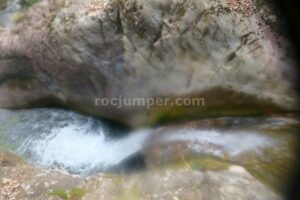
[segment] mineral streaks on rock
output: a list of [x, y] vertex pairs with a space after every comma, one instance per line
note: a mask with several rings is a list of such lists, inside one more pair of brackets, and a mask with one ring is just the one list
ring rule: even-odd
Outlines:
[[[34, 88], [22, 90], [23, 80], [17, 77], [13, 78], [15, 88], [8, 87], [12, 79], [6, 76], [0, 86], [0, 106], [8, 108], [29, 106], [36, 104], [42, 105], [50, 102], [72, 108], [87, 113], [119, 121], [133, 126], [149, 124], [152, 115], [160, 115], [156, 111], [150, 114], [145, 108], [127, 107], [117, 108], [113, 106], [95, 106], [95, 98], [131, 97], [181, 97], [185, 95], [200, 95], [204, 92], [216, 87], [225, 88], [248, 95], [252, 95], [259, 101], [273, 103], [287, 110], [297, 109], [295, 93], [291, 88], [291, 83], [282, 72], [292, 74], [293, 58], [288, 56], [285, 49], [279, 47], [278, 42], [281, 37], [274, 31], [262, 23], [260, 15], [251, 0], [238, 1], [230, 0], [215, 1], [207, 0], [192, 0], [188, 1], [170, 0], [161, 1], [155, 0], [146, 0], [65, 1], [42, 0], [28, 11], [24, 20], [9, 31], [0, 31], [0, 74], [9, 74], [10, 69], [3, 66], [4, 59], [28, 58], [32, 66], [35, 79]], [[216, 109], [215, 104], [219, 99], [207, 97], [209, 111]], [[239, 102], [235, 96], [231, 102]], [[257, 105], [258, 110], [264, 112], [261, 108]]]

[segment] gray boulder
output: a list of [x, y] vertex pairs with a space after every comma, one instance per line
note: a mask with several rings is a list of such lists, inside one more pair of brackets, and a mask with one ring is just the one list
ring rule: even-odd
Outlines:
[[[42, 0], [28, 11], [22, 21], [9, 30], [4, 29], [0, 31], [0, 106], [4, 108], [19, 108], [35, 106], [60, 105], [86, 113], [118, 121], [133, 126], [146, 125], [185, 118], [206, 117], [228, 115], [247, 115], [296, 111], [296, 93], [292, 90], [293, 70], [294, 61], [288, 41], [266, 22], [271, 22], [276, 25], [277, 16], [272, 11], [271, 6], [267, 4], [259, 9], [253, 1], [245, 1], [245, 4], [227, 0], [163, 0], [79, 0], [67, 1]], [[113, 97], [132, 98], [156, 98], [161, 97], [174, 99], [178, 97], [201, 97], [205, 99], [205, 106], [178, 107], [169, 105], [145, 107], [125, 106], [120, 107], [94, 104], [96, 98], [115, 98]]]

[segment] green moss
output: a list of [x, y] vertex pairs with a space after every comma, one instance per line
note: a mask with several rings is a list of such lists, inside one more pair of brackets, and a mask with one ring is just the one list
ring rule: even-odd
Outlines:
[[86, 192], [82, 189], [78, 188], [74, 188], [70, 189], [67, 193], [64, 189], [57, 189], [47, 194], [51, 196], [56, 196], [62, 199], [63, 200], [81, 200], [84, 196]]
[[197, 158], [192, 158], [184, 159], [171, 163], [169, 166], [174, 169], [179, 169], [186, 168], [194, 170], [211, 170], [216, 171], [229, 169], [228, 168], [233, 164], [229, 162], [221, 159], [207, 156], [203, 156], [205, 157]]
[[69, 198], [69, 200], [81, 200], [84, 196], [86, 192], [82, 189], [78, 188], [73, 188], [68, 192]]
[[69, 200], [68, 195], [64, 189], [57, 189], [53, 191], [47, 194], [51, 196], [56, 196], [64, 200], [68, 200], [68, 198]]
[[185, 6], [184, 8], [184, 4], [180, 4], [178, 10], [177, 14], [179, 17], [183, 17], [185, 15], [186, 11]]
[[27, 8], [32, 6], [38, 2], [40, 0], [21, 0], [21, 2], [20, 3], [23, 8]]
[[285, 193], [291, 177], [293, 176], [295, 162], [297, 158], [295, 150], [299, 144], [297, 134], [288, 131], [295, 129], [293, 128], [288, 129], [286, 127], [277, 130], [272, 133], [268, 132], [267, 134], [271, 136], [276, 136], [277, 134], [277, 139], [280, 139], [281, 143], [274, 148], [263, 149], [263, 152], [265, 156], [264, 158], [258, 158], [250, 159], [244, 163], [245, 167], [251, 174], [276, 191], [281, 193]]
[[140, 196], [140, 194], [138, 188], [135, 186], [128, 189], [124, 190], [123, 190], [121, 194], [116, 198], [119, 200], [136, 200], [141, 199]]
[[245, 168], [255, 177], [267, 185], [268, 185], [276, 191], [283, 192], [288, 188], [284, 188], [289, 182], [289, 178], [292, 176], [291, 172], [293, 172], [293, 162], [292, 162], [283, 156], [279, 153], [276, 157], [271, 159], [273, 161], [267, 162], [261, 159], [253, 160], [252, 161], [245, 164]]
[[281, 108], [268, 100], [264, 99], [258, 99], [254, 96], [238, 92], [231, 89], [218, 87], [203, 92], [199, 94], [194, 94], [188, 95], [181, 98], [196, 99], [196, 98], [205, 100], [205, 105], [196, 106], [180, 106], [176, 105], [176, 101], [177, 97], [173, 97], [168, 105], [162, 106], [158, 106], [150, 108], [150, 121], [148, 125], [153, 126], [164, 124], [172, 122], [185, 121], [207, 118], [213, 118], [227, 116], [225, 117], [236, 116], [255, 116], [270, 115], [276, 113], [285, 113], [284, 109]]
[[[206, 157], [208, 158], [205, 158], [197, 160], [192, 160], [190, 164], [193, 167], [191, 168], [199, 166], [201, 168], [199, 169], [210, 170], [224, 170], [229, 168], [231, 164], [224, 161], [219, 160], [212, 158]], [[196, 169], [198, 168], [193, 168]]]
[[290, 179], [293, 175], [295, 164], [297, 160], [296, 150], [299, 145], [298, 139], [299, 129], [300, 128], [299, 124], [290, 124], [282, 125], [278, 128], [270, 124], [270, 127], [263, 128], [263, 134], [268, 136], [276, 141], [276, 146], [260, 149], [262, 156], [254, 156], [250, 154], [245, 154], [241, 156], [238, 160], [239, 164], [243, 165], [252, 175], [275, 191], [279, 193], [285, 193], [288, 185], [289, 185]]

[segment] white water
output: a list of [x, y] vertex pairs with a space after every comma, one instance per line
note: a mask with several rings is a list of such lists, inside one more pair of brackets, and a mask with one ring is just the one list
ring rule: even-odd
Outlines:
[[53, 166], [76, 173], [85, 174], [89, 173], [89, 171], [103, 171], [108, 170], [112, 167], [116, 166], [129, 157], [140, 151], [147, 136], [147, 131], [143, 131], [136, 133], [134, 133], [123, 139], [111, 140], [105, 136], [102, 129], [95, 132], [88, 132], [87, 128], [74, 125], [69, 125], [69, 126], [57, 129], [53, 129], [49, 135], [36, 141], [30, 141], [20, 148], [22, 150], [32, 149], [30, 150], [35, 153], [36, 161], [40, 166], [53, 167]]
[[124, 161], [139, 152], [143, 146], [144, 141], [146, 141], [148, 134], [147, 130], [129, 133], [125, 128], [117, 128], [110, 124], [88, 117], [77, 114], [73, 112], [53, 109], [34, 109], [36, 110], [10, 111], [0, 110], [0, 125], [3, 124], [2, 137], [2, 143], [10, 144], [9, 150], [23, 156], [32, 163], [37, 166], [64, 170], [78, 174], [87, 175], [96, 171], [106, 171], [116, 167]]
[[258, 151], [262, 148], [277, 144], [275, 140], [267, 136], [251, 131], [244, 131], [238, 130], [232, 131], [228, 131], [213, 129], [203, 129], [180, 128], [169, 132], [163, 128], [154, 130], [144, 130], [128, 133], [124, 128], [116, 128], [114, 125], [105, 123], [99, 120], [84, 116], [68, 111], [53, 109], [34, 109], [32, 110], [12, 111], [0, 110], [0, 149], [2, 144], [9, 144], [7, 149], [25, 157], [28, 161], [36, 166], [63, 170], [82, 175], [88, 175], [95, 172], [108, 171], [113, 168], [118, 167], [126, 160], [134, 156], [143, 151], [145, 147], [151, 148], [151, 141], [167, 144], [176, 141], [184, 141], [188, 146], [192, 150], [200, 155], [207, 154], [217, 156], [221, 156], [225, 153], [230, 156], [235, 156], [246, 151]]
[[[220, 156], [224, 152], [232, 157], [239, 155], [241, 153], [248, 151], [258, 151], [262, 148], [270, 146], [276, 143], [272, 138], [253, 132], [247, 131], [232, 131], [232, 132], [216, 130], [207, 130], [185, 129], [176, 131], [176, 132], [171, 135], [165, 138], [168, 141], [189, 141], [189, 147], [198, 153], [202, 153], [211, 154], [216, 156]], [[211, 148], [208, 146], [203, 144], [210, 144]], [[205, 146], [205, 148], [202, 147]]]

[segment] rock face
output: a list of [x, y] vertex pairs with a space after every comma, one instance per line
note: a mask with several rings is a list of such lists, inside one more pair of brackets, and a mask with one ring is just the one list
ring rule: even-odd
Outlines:
[[[255, 113], [277, 111], [281, 108], [288, 110], [296, 110], [295, 94], [291, 88], [293, 59], [286, 54], [288, 43], [265, 22], [276, 22], [276, 15], [265, 11], [268, 5], [258, 9], [254, 1], [236, 6], [235, 1], [185, 0], [107, 0], [91, 1], [43, 0], [29, 10], [22, 22], [9, 30], [0, 30], [0, 107], [14, 108], [38, 105], [57, 104], [73, 108], [80, 111], [116, 120], [134, 126], [148, 124], [162, 113], [161, 109], [152, 109], [148, 110], [144, 107], [124, 106], [120, 108], [113, 106], [95, 105], [95, 98], [134, 97], [168, 97], [203, 96], [206, 100], [206, 111], [196, 108], [197, 112], [193, 113], [192, 117], [204, 115], [229, 115], [239, 113], [249, 114], [244, 108], [252, 104]], [[226, 92], [221, 93], [227, 101], [221, 101], [219, 96], [210, 95], [210, 90]], [[228, 105], [228, 101], [232, 107], [224, 113], [214, 113], [221, 108]], [[244, 99], [252, 99], [251, 102]]]
[[66, 199], [71, 200], [132, 199], [200, 199], [229, 200], [233, 199], [254, 200], [281, 200], [280, 196], [273, 192], [250, 175], [244, 168], [237, 166], [232, 166], [225, 170], [219, 171], [202, 171], [185, 169], [179, 170], [168, 170], [147, 172], [134, 175], [112, 175], [98, 174], [86, 178], [75, 176], [58, 171], [47, 170], [43, 169], [36, 169], [19, 160], [10, 154], [0, 153], [0, 199], [47, 200], [53, 200]]

